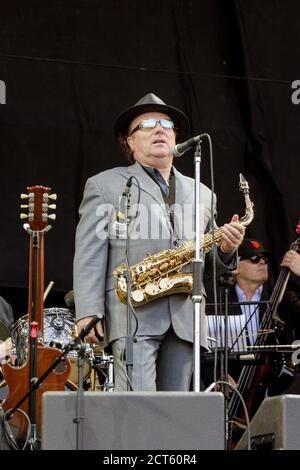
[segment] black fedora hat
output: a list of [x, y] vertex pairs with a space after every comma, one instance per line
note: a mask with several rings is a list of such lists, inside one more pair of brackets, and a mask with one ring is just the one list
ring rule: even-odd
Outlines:
[[266, 250], [263, 246], [257, 239], [253, 238], [244, 238], [243, 243], [239, 246], [238, 250], [238, 254], [241, 258], [242, 259], [246, 259], [256, 255], [263, 255], [269, 258], [271, 254], [269, 250]]
[[174, 122], [175, 126], [178, 130], [177, 137], [178, 142], [184, 140], [188, 137], [189, 131], [189, 121], [187, 117], [183, 112], [176, 108], [168, 105], [153, 93], [148, 93], [143, 97], [133, 106], [121, 113], [117, 119], [115, 125], [115, 135], [117, 139], [121, 135], [127, 135], [129, 125], [135, 117], [141, 114], [153, 111], [161, 112], [168, 115]]

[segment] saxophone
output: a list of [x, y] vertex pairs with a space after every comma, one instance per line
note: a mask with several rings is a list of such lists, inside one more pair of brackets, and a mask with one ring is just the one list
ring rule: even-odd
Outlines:
[[[137, 307], [167, 295], [181, 293], [192, 294], [193, 286], [193, 274], [189, 272], [180, 272], [181, 268], [189, 263], [193, 260], [195, 253], [195, 243], [193, 239], [185, 242], [176, 248], [168, 249], [156, 254], [150, 255], [142, 260], [142, 262], [130, 267], [131, 283], [131, 302], [132, 306]], [[241, 173], [240, 175], [239, 190], [243, 193], [245, 201], [245, 215], [237, 222], [245, 227], [250, 224], [254, 217], [253, 204], [250, 199], [249, 194], [249, 185]], [[125, 263], [122, 263], [113, 273], [116, 280], [116, 286], [115, 291], [118, 298], [122, 303], [127, 303], [127, 271]], [[201, 243], [201, 250], [204, 255], [212, 249], [214, 245], [220, 246], [222, 242], [222, 228], [217, 228], [204, 234]]]

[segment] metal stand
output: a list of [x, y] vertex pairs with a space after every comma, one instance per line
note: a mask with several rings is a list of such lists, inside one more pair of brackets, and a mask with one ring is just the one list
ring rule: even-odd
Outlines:
[[76, 396], [76, 417], [73, 419], [73, 423], [76, 424], [76, 450], [84, 450], [84, 421], [85, 417], [84, 408], [84, 389], [83, 384], [84, 380], [84, 376], [83, 372], [86, 349], [91, 347], [88, 344], [81, 342], [76, 349], [78, 350], [78, 386]]
[[131, 201], [131, 194], [129, 191], [126, 195], [127, 198], [126, 203], [126, 218], [125, 216], [126, 224], [126, 267], [127, 271], [126, 275], [127, 281], [127, 332], [125, 350], [126, 354], [125, 358], [127, 377], [127, 389], [128, 391], [132, 390], [132, 380], [133, 358], [133, 338], [131, 328], [131, 283], [130, 256], [130, 245], [129, 230], [130, 220], [129, 213]]
[[[24, 401], [32, 395], [39, 387], [48, 376], [56, 367], [59, 363], [65, 359], [70, 351], [76, 349], [74, 350], [82, 349], [82, 342], [84, 337], [88, 334], [91, 329], [95, 327], [98, 321], [101, 320], [101, 317], [97, 315], [82, 329], [80, 333], [73, 341], [69, 343], [63, 348], [61, 353], [52, 363], [45, 371], [40, 377], [31, 382], [31, 386], [28, 392], [19, 400], [14, 407], [10, 409], [6, 412], [4, 417], [5, 421], [9, 421], [17, 409], [22, 405]], [[81, 410], [79, 405], [78, 410], [78, 416], [82, 416]], [[78, 403], [82, 398], [79, 394]], [[83, 382], [83, 371], [81, 371], [82, 377]], [[32, 444], [29, 440], [30, 448]], [[90, 345], [85, 345], [88, 347]]]
[[200, 214], [201, 208], [200, 199], [200, 184], [201, 180], [200, 176], [201, 156], [201, 138], [196, 146], [194, 154], [195, 176], [195, 257], [193, 261], [193, 292], [192, 299], [194, 306], [194, 335], [193, 333], [194, 345], [194, 392], [200, 392], [201, 380], [201, 313], [202, 291], [203, 256], [201, 250], [201, 234], [200, 229], [201, 225]]
[[[221, 368], [220, 366], [221, 374], [222, 390], [225, 398], [224, 405], [224, 448], [229, 449], [228, 407], [230, 396], [228, 383], [228, 310], [229, 288], [233, 286], [235, 282], [234, 276], [230, 273], [223, 273], [219, 279], [219, 285], [224, 288], [224, 348], [221, 347]], [[221, 339], [222, 337], [222, 331], [221, 333]]]
[[[114, 360], [113, 355], [107, 355], [103, 350], [100, 355], [95, 356], [91, 363], [91, 366], [94, 370], [97, 375], [99, 383], [99, 388], [97, 389], [103, 391], [110, 392], [114, 391]], [[95, 383], [92, 388], [93, 392], [97, 390]]]
[[107, 376], [103, 386], [103, 391], [112, 392], [114, 391], [114, 369], [113, 356], [107, 356], [108, 364]]

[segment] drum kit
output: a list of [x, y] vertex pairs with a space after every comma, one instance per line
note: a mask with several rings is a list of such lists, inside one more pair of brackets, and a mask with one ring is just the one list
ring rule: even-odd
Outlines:
[[[90, 347], [85, 348], [84, 356], [83, 377], [83, 386], [86, 391], [114, 391], [113, 357], [105, 352], [103, 345], [104, 344], [100, 343], [95, 345], [91, 344]], [[57, 348], [62, 349], [74, 339], [77, 335], [74, 312], [66, 308], [53, 307], [44, 309], [44, 345]], [[11, 356], [16, 357], [16, 365], [21, 366], [25, 363], [27, 357], [28, 345], [28, 315], [24, 315], [16, 321], [11, 330], [11, 338], [13, 347]], [[71, 372], [66, 385], [67, 390], [76, 391], [78, 388], [78, 372], [78, 353], [75, 351], [71, 351], [68, 355], [71, 365]], [[3, 390], [2, 395], [4, 395], [5, 381], [0, 379], [0, 387]], [[2, 397], [0, 392], [0, 402]]]

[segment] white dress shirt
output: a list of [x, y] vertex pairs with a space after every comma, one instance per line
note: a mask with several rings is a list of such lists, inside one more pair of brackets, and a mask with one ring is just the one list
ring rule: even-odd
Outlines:
[[[235, 286], [238, 302], [241, 303], [240, 308], [240, 314], [230, 315], [230, 311], [229, 309], [228, 322], [228, 347], [231, 352], [245, 352], [249, 347], [255, 343], [259, 326], [259, 307], [255, 303], [249, 305], [248, 302], [260, 302], [263, 286], [258, 287], [250, 300], [247, 300], [245, 292], [236, 284]], [[209, 345], [210, 349], [214, 348], [217, 341], [218, 347], [224, 346], [225, 340], [224, 334], [225, 330], [225, 319], [224, 315], [218, 315], [217, 318], [213, 315], [208, 315], [208, 327]], [[220, 333], [217, 335], [217, 330]]]

